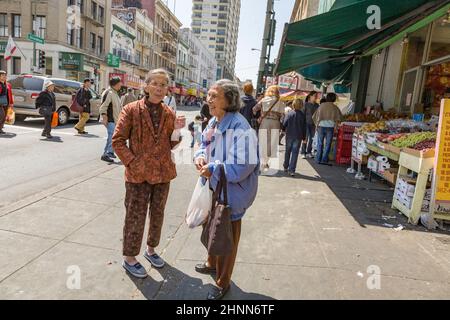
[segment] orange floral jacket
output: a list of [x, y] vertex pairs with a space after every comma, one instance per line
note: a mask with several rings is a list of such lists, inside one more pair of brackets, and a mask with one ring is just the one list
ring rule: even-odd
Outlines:
[[176, 117], [171, 108], [162, 103], [163, 110], [159, 127], [159, 132], [155, 132], [150, 115], [145, 104], [145, 99], [142, 100], [126, 105], [122, 110], [118, 120], [112, 140], [113, 149], [122, 162], [125, 166], [125, 181], [131, 183], [140, 183], [147, 182], [150, 184], [156, 184], [167, 183], [176, 178], [177, 174], [175, 164], [172, 160], [171, 151], [180, 141], [172, 142], [171, 137], [175, 129], [175, 121]]

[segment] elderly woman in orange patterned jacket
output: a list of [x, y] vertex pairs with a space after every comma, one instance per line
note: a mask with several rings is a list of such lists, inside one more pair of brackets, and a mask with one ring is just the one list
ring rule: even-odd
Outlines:
[[150, 71], [146, 81], [145, 96], [142, 100], [129, 104], [122, 109], [112, 140], [113, 149], [125, 166], [126, 194], [125, 202], [126, 212], [123, 241], [123, 267], [132, 275], [139, 278], [145, 278], [147, 274], [146, 269], [135, 259], [140, 251], [144, 230], [147, 212], [149, 212], [150, 226], [147, 238], [147, 248], [143, 256], [156, 268], [162, 268], [165, 264], [161, 257], [155, 252], [155, 248], [159, 245], [166, 203], [169, 193], [170, 181], [176, 177], [176, 167], [171, 157], [171, 150], [181, 142], [180, 130], [186, 125], [185, 117], [176, 117], [175, 112], [163, 102], [169, 87], [169, 75], [164, 69], [158, 69]]

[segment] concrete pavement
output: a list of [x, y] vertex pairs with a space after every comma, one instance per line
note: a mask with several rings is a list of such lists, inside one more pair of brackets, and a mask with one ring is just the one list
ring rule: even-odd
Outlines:
[[[357, 181], [345, 173], [345, 168], [317, 167], [309, 161], [301, 160], [297, 171], [301, 174], [296, 178], [289, 178], [280, 173], [261, 177], [258, 198], [243, 220], [242, 235], [229, 299], [450, 299], [450, 237], [448, 233], [428, 232], [423, 228], [409, 226], [400, 232], [384, 227], [383, 223], [406, 225], [406, 219], [390, 209], [389, 202], [392, 195], [390, 188], [380, 184]], [[185, 164], [178, 167], [179, 176], [172, 184], [159, 251], [168, 264], [163, 270], [154, 270], [144, 258], [138, 258], [150, 273], [146, 280], [136, 280], [129, 277], [121, 268], [121, 245], [124, 214], [123, 203], [124, 194], [123, 167], [102, 164], [86, 174], [20, 199], [19, 205], [13, 204], [0, 208], [0, 299], [204, 299], [214, 279], [194, 272], [194, 265], [204, 260], [206, 252], [200, 241], [200, 229], [189, 230], [184, 223], [184, 215], [197, 178], [194, 166]], [[187, 151], [189, 141], [185, 139], [184, 146]], [[188, 116], [192, 117], [198, 111], [191, 111]]]

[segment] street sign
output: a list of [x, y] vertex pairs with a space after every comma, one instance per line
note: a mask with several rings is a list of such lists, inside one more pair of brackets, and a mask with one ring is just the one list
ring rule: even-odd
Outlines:
[[121, 60], [119, 56], [114, 55], [110, 53], [108, 53], [107, 58], [107, 65], [112, 67], [116, 67], [116, 68], [120, 67], [120, 62]]
[[41, 38], [36, 35], [29, 33], [27, 38], [31, 41], [36, 43], [43, 44], [41, 45], [45, 44], [45, 43], [44, 39]]

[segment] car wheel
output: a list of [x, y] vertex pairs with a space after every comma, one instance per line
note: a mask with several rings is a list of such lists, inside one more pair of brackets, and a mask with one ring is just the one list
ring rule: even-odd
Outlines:
[[58, 115], [59, 125], [66, 125], [68, 123], [70, 115], [69, 110], [65, 108], [60, 108], [58, 111]]

